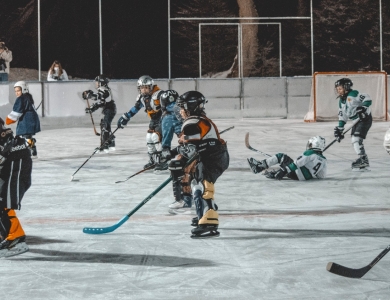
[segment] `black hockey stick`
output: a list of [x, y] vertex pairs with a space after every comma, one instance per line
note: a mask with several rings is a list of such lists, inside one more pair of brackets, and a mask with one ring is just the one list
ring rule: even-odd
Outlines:
[[[91, 228], [93, 227], [85, 227], [83, 230], [84, 233], [89, 234], [100, 234], [109, 233], [114, 231], [127, 221], [130, 217], [144, 205], [160, 191], [171, 181], [172, 181], [172, 176], [171, 176], [167, 179], [157, 188], [148, 196], [141, 202], [132, 210], [115, 224], [111, 226], [105, 227]], [[193, 157], [189, 159], [185, 166], [187, 166], [191, 163], [198, 158], [198, 155], [194, 155]]]
[[257, 152], [265, 156], [270, 157], [272, 156], [268, 154], [254, 148], [249, 144], [249, 132], [247, 132], [245, 136], [245, 144], [247, 148], [255, 152]]
[[87, 105], [89, 110], [89, 112], [93, 126], [94, 132], [97, 136], [100, 136], [100, 133], [97, 132], [94, 121], [91, 110], [90, 111], [90, 106], [88, 98], [85, 100], [87, 101]]
[[155, 164], [152, 165], [146, 168], [141, 170], [142, 171], [139, 171], [136, 173], [128, 177], [124, 180], [120, 181], [116, 181], [115, 183], [120, 183], [125, 182], [131, 178], [137, 175], [153, 168], [157, 165]]
[[360, 278], [362, 277], [377, 263], [390, 251], [390, 245], [385, 249], [368, 265], [362, 268], [358, 269], [349, 268], [338, 264], [336, 263], [330, 262], [328, 263], [326, 268], [329, 272], [342, 276], [350, 278]]
[[[154, 166], [155, 168], [155, 164], [153, 165], [134, 174], [128, 177], [124, 180], [120, 181], [116, 181], [115, 183], [120, 183], [125, 182], [131, 178], [139, 174], [144, 172], [145, 171], [152, 169]], [[234, 128], [234, 126], [232, 126], [220, 132], [220, 134], [221, 134], [230, 130]]]
[[104, 142], [102, 142], [100, 146], [94, 150], [94, 152], [90, 155], [88, 159], [84, 161], [84, 162], [71, 176], [71, 181], [73, 181], [75, 174], [90, 160], [92, 156], [102, 149], [102, 148], [106, 141], [107, 141], [111, 140], [114, 136], [114, 133], [121, 127], [117, 127], [117, 129], [113, 132], [112, 133]]
[[[361, 119], [357, 119], [352, 125], [343, 132], [343, 136], [344, 135], [356, 125], [360, 120]], [[324, 148], [323, 152], [329, 148], [331, 146], [337, 141], [341, 142], [339, 140], [339, 138], [335, 138], [333, 141]]]

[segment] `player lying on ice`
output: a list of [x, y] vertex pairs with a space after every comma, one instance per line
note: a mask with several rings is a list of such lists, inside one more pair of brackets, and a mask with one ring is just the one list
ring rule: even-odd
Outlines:
[[267, 178], [280, 180], [285, 177], [295, 180], [308, 180], [316, 178], [321, 179], [326, 177], [327, 169], [327, 160], [322, 153], [325, 147], [325, 139], [320, 136], [316, 136], [309, 139], [307, 143], [306, 151], [294, 161], [287, 155], [282, 153], [278, 153], [275, 155], [261, 161], [258, 161], [252, 157], [247, 159], [252, 172], [256, 174], [268, 169], [270, 167], [279, 163], [280, 167], [278, 170], [264, 172], [264, 174]]
[[187, 161], [192, 157], [197, 156], [197, 160], [196, 165], [193, 171], [191, 185], [197, 216], [193, 221], [193, 226], [197, 226], [192, 231], [192, 238], [200, 238], [214, 236], [219, 236], [218, 227], [219, 223], [217, 209], [214, 199], [214, 185], [216, 181], [229, 166], [229, 154], [227, 148], [226, 142], [221, 138], [217, 127], [206, 115], [204, 108], [206, 101], [205, 97], [199, 92], [195, 91], [189, 91], [180, 96], [177, 101], [177, 105], [180, 109], [179, 113], [183, 119], [182, 132], [179, 142], [181, 145], [171, 151], [170, 155], [174, 157], [170, 162], [168, 167], [171, 172], [175, 198], [180, 199], [181, 188], [180, 181], [185, 174], [185, 169]]

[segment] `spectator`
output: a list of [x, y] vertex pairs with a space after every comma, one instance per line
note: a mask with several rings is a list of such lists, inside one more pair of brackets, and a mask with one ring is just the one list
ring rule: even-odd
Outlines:
[[11, 51], [6, 47], [4, 42], [0, 42], [0, 81], [8, 81], [8, 77], [10, 72], [10, 63], [12, 60], [12, 51]]
[[61, 63], [57, 60], [55, 60], [51, 66], [48, 72], [47, 82], [48, 81], [69, 81], [68, 76], [66, 72], [62, 67]]

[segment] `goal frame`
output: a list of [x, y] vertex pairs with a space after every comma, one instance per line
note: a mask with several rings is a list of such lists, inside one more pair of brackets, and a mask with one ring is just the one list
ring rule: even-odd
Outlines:
[[[344, 72], [339, 71], [335, 72], [314, 72], [312, 79], [312, 93], [310, 101], [311, 102], [313, 96], [313, 119], [306, 119], [306, 115], [304, 121], [307, 122], [317, 122], [317, 89], [316, 80], [317, 76], [322, 75], [337, 75], [341, 77], [349, 77], [349, 75], [375, 75], [375, 74], [384, 76], [384, 80], [385, 114], [385, 121], [389, 121], [388, 104], [388, 85], [387, 72], [383, 71], [348, 71]], [[312, 103], [310, 103], [309, 110], [309, 114], [311, 107]]]

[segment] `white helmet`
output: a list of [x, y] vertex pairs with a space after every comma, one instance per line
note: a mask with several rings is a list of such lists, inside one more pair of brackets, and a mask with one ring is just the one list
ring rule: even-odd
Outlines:
[[324, 138], [320, 136], [314, 136], [316, 137], [311, 137], [307, 143], [306, 149], [308, 150], [311, 149], [319, 151], [323, 151], [325, 147], [325, 138]]
[[29, 92], [28, 87], [28, 86], [25, 81], [19, 81], [15, 83], [14, 88], [16, 87], [20, 87], [22, 91], [22, 94], [28, 93]]
[[149, 86], [150, 90], [151, 91], [152, 91], [154, 84], [154, 80], [148, 75], [144, 75], [139, 78], [137, 82], [137, 88], [140, 93], [141, 86]]

